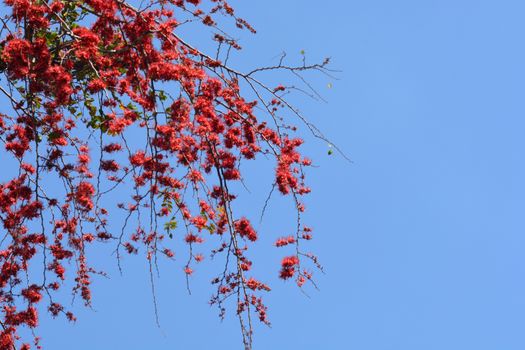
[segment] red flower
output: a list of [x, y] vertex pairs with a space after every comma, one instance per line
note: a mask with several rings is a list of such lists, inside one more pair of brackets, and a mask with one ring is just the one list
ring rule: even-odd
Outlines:
[[36, 303], [40, 301], [42, 297], [40, 290], [41, 288], [36, 285], [32, 284], [29, 288], [22, 290], [22, 294], [28, 301], [32, 303]]
[[75, 199], [80, 206], [86, 210], [90, 210], [92, 209], [94, 205], [93, 206], [92, 198], [95, 192], [95, 190], [92, 184], [88, 182], [80, 182], [76, 188]]
[[295, 237], [291, 236], [289, 236], [287, 237], [279, 238], [274, 244], [275, 246], [280, 247], [290, 244], [292, 244], [296, 242], [296, 241]]
[[251, 241], [256, 241], [257, 239], [257, 235], [256, 231], [252, 228], [251, 224], [248, 219], [244, 218], [240, 218], [242, 219], [237, 220], [235, 224], [235, 228], [241, 237], [249, 239]]
[[292, 278], [296, 271], [295, 269], [299, 264], [299, 260], [297, 256], [289, 256], [282, 259], [281, 265], [280, 278], [285, 279]]

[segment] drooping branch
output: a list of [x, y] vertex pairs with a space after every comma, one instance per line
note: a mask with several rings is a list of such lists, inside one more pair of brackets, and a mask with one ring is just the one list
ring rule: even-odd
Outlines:
[[[244, 348], [252, 347], [254, 314], [263, 324], [269, 322], [261, 294], [271, 288], [251, 275], [250, 247], [258, 242], [258, 234], [247, 217], [238, 214], [236, 183], [244, 184], [240, 164], [263, 156], [272, 158], [275, 164], [274, 175], [267, 182], [279, 192], [290, 197], [297, 214], [294, 233], [276, 240], [276, 247], [293, 246], [291, 253], [282, 260], [279, 275], [282, 279], [293, 279], [300, 288], [308, 281], [315, 285], [305, 263], [321, 268], [315, 256], [303, 250], [303, 241], [311, 240], [311, 229], [302, 223], [303, 196], [311, 191], [305, 184], [305, 170], [312, 162], [298, 151], [303, 141], [295, 135], [294, 118], [316, 137], [328, 142], [327, 138], [286, 99], [287, 94], [300, 87], [270, 86], [263, 81], [265, 72], [278, 72], [295, 79], [316, 97], [317, 93], [301, 74], [307, 71], [316, 71], [326, 75], [332, 74], [328, 59], [316, 64], [289, 65], [281, 55], [278, 65], [256, 68], [244, 73], [227, 64], [232, 51], [240, 51], [240, 45], [218, 24], [229, 19], [240, 29], [256, 32], [225, 0], [200, 1], [196, 0], [147, 1], [137, 5], [125, 0], [31, 0], [6, 0], [11, 13], [3, 17], [0, 32], [0, 93], [11, 106], [10, 111], [0, 115], [0, 137], [5, 147], [1, 161], [15, 161], [17, 166], [0, 185], [0, 217], [6, 234], [0, 245], [0, 303], [3, 309], [0, 349], [29, 349], [29, 344], [18, 337], [19, 327], [35, 328], [38, 322], [37, 307], [44, 299], [52, 315], [64, 314], [71, 321], [76, 317], [53, 297], [71, 279], [74, 283], [72, 294], [80, 296], [87, 306], [91, 303], [91, 278], [100, 273], [86, 255], [86, 247], [104, 242], [114, 245], [119, 271], [124, 251], [130, 254], [143, 252], [149, 264], [153, 303], [157, 311], [154, 276], [160, 255], [173, 260], [180, 241], [187, 246], [183, 266], [188, 288], [196, 264], [202, 263], [208, 252], [218, 266], [211, 303], [218, 306], [222, 318], [230, 303], [239, 320]], [[214, 57], [185, 40], [179, 29], [191, 23], [211, 32], [218, 49]], [[118, 230], [110, 229], [115, 223], [108, 220], [116, 210], [123, 212], [123, 221]], [[112, 194], [121, 189], [129, 190], [129, 198], [111, 198]], [[33, 271], [42, 271], [41, 280], [30, 280]], [[225, 59], [221, 62], [221, 50], [226, 47]]]

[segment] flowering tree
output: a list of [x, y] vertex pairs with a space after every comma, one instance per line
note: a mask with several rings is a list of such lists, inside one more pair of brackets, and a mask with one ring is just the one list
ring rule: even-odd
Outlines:
[[[283, 254], [279, 275], [283, 279], [292, 279], [300, 286], [312, 279], [311, 268], [319, 265], [315, 256], [303, 250], [303, 242], [311, 239], [310, 228], [302, 224], [301, 213], [305, 210], [300, 198], [311, 190], [304, 183], [303, 169], [312, 163], [297, 151], [303, 141], [294, 136], [296, 129], [283, 118], [285, 112], [303, 122], [315, 136], [324, 138], [285, 98], [291, 87], [266, 85], [259, 76], [267, 70], [284, 71], [299, 79], [306, 69], [327, 73], [327, 60], [318, 64], [287, 65], [284, 54], [277, 65], [242, 72], [230, 66], [227, 59], [241, 47], [223, 28], [232, 24], [241, 30], [256, 31], [224, 0], [149, 0], [135, 3], [123, 0], [5, 0], [0, 33], [0, 59], [2, 107], [0, 117], [0, 137], [5, 150], [0, 157], [9, 170], [3, 172], [0, 187], [0, 217], [3, 227], [0, 255], [0, 349], [30, 349], [32, 343], [39, 349], [38, 338], [26, 339], [20, 335], [21, 329], [37, 327], [40, 303], [53, 315], [75, 320], [75, 316], [58, 301], [56, 291], [72, 283], [72, 292], [89, 305], [91, 300], [90, 281], [97, 273], [86, 256], [85, 247], [103, 242], [114, 244], [119, 268], [122, 253], [144, 254], [152, 270], [161, 256], [174, 260], [174, 246], [182, 240], [187, 250], [179, 254], [185, 262], [182, 273], [189, 277], [195, 265], [211, 254], [222, 270], [213, 282], [211, 303], [217, 305], [222, 318], [230, 301], [239, 320], [244, 347], [250, 349], [252, 342], [252, 319], [254, 315], [263, 323], [269, 323], [261, 294], [270, 290], [269, 286], [252, 275], [248, 250], [259, 238], [249, 219], [235, 215], [233, 185], [243, 179], [239, 164], [262, 155], [275, 160], [275, 176], [267, 180], [278, 192], [291, 198], [297, 211], [295, 231], [275, 241], [276, 247], [293, 246], [288, 254]], [[217, 50], [212, 54], [206, 53], [184, 39], [181, 32], [190, 24], [210, 31]], [[113, 192], [123, 188], [129, 192], [129, 198], [107, 206]], [[125, 220], [116, 231], [108, 216], [116, 210], [122, 211]]]

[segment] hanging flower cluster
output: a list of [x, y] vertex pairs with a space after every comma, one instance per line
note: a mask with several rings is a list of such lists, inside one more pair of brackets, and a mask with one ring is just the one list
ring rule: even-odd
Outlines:
[[[245, 348], [252, 348], [252, 329], [249, 314], [255, 312], [263, 323], [270, 323], [260, 293], [270, 291], [270, 287], [252, 276], [248, 250], [259, 238], [248, 217], [237, 217], [234, 206], [236, 195], [231, 190], [244, 179], [240, 164], [261, 155], [275, 159], [275, 176], [269, 182], [283, 194], [292, 198], [299, 220], [305, 207], [299, 198], [311, 190], [304, 183], [303, 169], [312, 163], [297, 150], [303, 141], [293, 135], [295, 128], [285, 124], [279, 113], [286, 110], [303, 119], [284, 99], [286, 87], [269, 88], [255, 75], [270, 70], [282, 70], [297, 74], [305, 70], [324, 70], [328, 61], [310, 66], [289, 67], [282, 63], [243, 74], [226, 64], [231, 50], [239, 50], [241, 46], [218, 27], [219, 17], [231, 18], [237, 28], [255, 31], [225, 0], [171, 0], [143, 2], [140, 8], [125, 0], [5, 0], [6, 12], [0, 33], [1, 102], [12, 107], [0, 115], [0, 137], [5, 149], [0, 158], [13, 169], [14, 177], [3, 173], [0, 185], [0, 219], [3, 229], [0, 254], [0, 349], [30, 349], [33, 344], [19, 336], [19, 327], [35, 328], [38, 324], [37, 305], [45, 302], [51, 315], [76, 319], [53, 295], [71, 278], [74, 290], [88, 306], [91, 301], [90, 283], [96, 272], [89, 263], [85, 248], [98, 242], [114, 242], [119, 263], [123, 253], [144, 252], [150, 264], [156, 264], [158, 254], [169, 258], [188, 257], [182, 269], [188, 277], [209, 252], [214, 256], [214, 264], [219, 264], [218, 256], [223, 256], [221, 272], [212, 282], [216, 290], [211, 300], [224, 314], [226, 301], [232, 300], [240, 322]], [[302, 265], [306, 260], [318, 266], [316, 257], [299, 249], [300, 242], [311, 239], [310, 230], [298, 221], [297, 232], [276, 241], [276, 247], [293, 246], [292, 254], [283, 258], [279, 275], [283, 279], [294, 278], [299, 286], [313, 277]], [[214, 58], [188, 43], [179, 35], [180, 27], [191, 25], [211, 31], [219, 47]], [[115, 190], [127, 185], [131, 194], [114, 208], [107, 207], [104, 200]], [[115, 210], [121, 210], [125, 219], [121, 230], [110, 229], [109, 214]], [[187, 246], [186, 252], [177, 253], [175, 241]], [[214, 245], [206, 252], [208, 242]], [[34, 346], [41, 347], [35, 337]]]

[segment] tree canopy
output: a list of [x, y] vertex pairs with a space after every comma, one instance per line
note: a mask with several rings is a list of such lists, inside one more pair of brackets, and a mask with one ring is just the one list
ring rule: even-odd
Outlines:
[[[3, 144], [2, 163], [9, 164], [0, 184], [0, 219], [3, 226], [0, 260], [1, 349], [30, 349], [33, 345], [38, 348], [39, 338], [20, 337], [20, 327], [34, 329], [38, 323], [38, 311], [41, 304], [53, 315], [75, 320], [74, 312], [66, 308], [57, 295], [58, 290], [69, 288], [89, 306], [91, 299], [90, 284], [95, 275], [104, 273], [93, 268], [85, 252], [86, 247], [102, 243], [114, 244], [119, 268], [122, 254], [144, 254], [153, 272], [160, 257], [185, 261], [182, 272], [189, 278], [197, 264], [208, 262], [220, 266], [220, 272], [213, 281], [211, 303], [217, 306], [222, 317], [229, 306], [238, 317], [245, 349], [251, 348], [253, 317], [269, 324], [262, 294], [271, 290], [261, 277], [252, 275], [249, 248], [257, 243], [258, 235], [250, 219], [236, 214], [235, 199], [243, 193], [232, 189], [243, 182], [242, 163], [261, 157], [273, 160], [274, 176], [267, 179], [274, 191], [290, 197], [298, 215], [289, 219], [296, 222], [296, 229], [283, 237], [275, 237], [275, 247], [289, 246], [278, 269], [280, 278], [294, 280], [299, 287], [308, 282], [313, 283], [312, 270], [320, 267], [316, 257], [302, 247], [312, 238], [311, 229], [302, 222], [304, 207], [301, 197], [311, 191], [305, 183], [304, 170], [313, 163], [298, 150], [303, 142], [294, 124], [300, 122], [318, 138], [325, 138], [285, 97], [295, 87], [283, 85], [271, 86], [260, 76], [269, 71], [280, 71], [304, 82], [302, 72], [313, 70], [328, 74], [328, 60], [315, 64], [289, 65], [284, 54], [277, 64], [242, 72], [229, 65], [228, 59], [242, 49], [228, 32], [232, 30], [256, 31], [225, 0], [151, 0], [139, 2], [124, 0], [5, 0], [0, 33], [0, 59], [2, 108], [0, 116], [0, 138]], [[201, 42], [191, 44], [181, 32], [188, 27], [208, 33], [217, 51], [206, 53]], [[117, 231], [111, 215], [116, 211], [123, 213], [125, 220]], [[113, 194], [123, 188], [128, 197]]]

